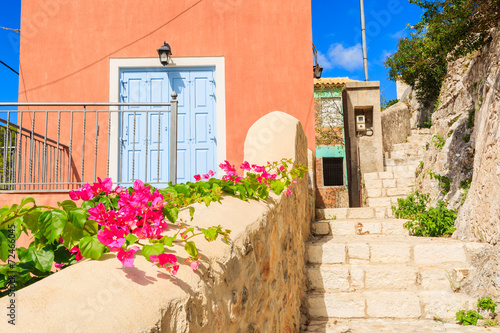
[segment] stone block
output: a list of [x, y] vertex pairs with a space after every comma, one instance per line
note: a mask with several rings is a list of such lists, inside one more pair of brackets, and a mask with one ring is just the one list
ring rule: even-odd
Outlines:
[[416, 293], [406, 292], [375, 292], [371, 293], [366, 293], [367, 313], [368, 317], [381, 318], [419, 318], [421, 314], [419, 299]]
[[387, 188], [385, 189], [391, 188], [395, 188], [397, 184], [396, 179], [384, 179], [382, 184], [383, 188]]
[[394, 178], [394, 174], [391, 172], [379, 172], [378, 175], [379, 173], [379, 178], [382, 179], [392, 179]]
[[[399, 179], [404, 178], [414, 178], [415, 176], [415, 175], [414, 171], [403, 171], [405, 172], [400, 172], [396, 174], [395, 173], [395, 177]], [[419, 159], [418, 162], [420, 161]]]
[[378, 198], [369, 198], [367, 202], [370, 207], [390, 207], [391, 205], [391, 199], [388, 197], [382, 197]]
[[361, 318], [365, 316], [365, 301], [361, 294], [355, 293], [330, 293], [319, 296], [308, 296], [309, 315], [313, 317], [324, 317], [347, 318]]
[[373, 172], [369, 173], [365, 173], [363, 176], [363, 177], [365, 181], [368, 180], [375, 180], [379, 179], [378, 173], [376, 172]]
[[347, 214], [347, 218], [352, 219], [370, 219], [375, 217], [375, 213], [372, 207], [363, 207], [361, 208], [349, 208]]
[[364, 281], [365, 269], [361, 266], [355, 265], [350, 267], [350, 283], [351, 291], [355, 291], [357, 290], [364, 289], [365, 285]]
[[415, 263], [420, 264], [437, 264], [451, 262], [466, 262], [466, 256], [463, 243], [455, 243], [441, 242], [437, 239], [436, 243], [430, 244], [421, 244], [415, 245], [414, 250], [414, 257]]
[[402, 166], [394, 166], [393, 169], [394, 174], [397, 175], [402, 172], [404, 172], [408, 171], [408, 167], [404, 165], [400, 165]]
[[387, 166], [384, 168], [385, 172], [393, 172], [393, 167], [391, 166]]
[[365, 179], [365, 188], [369, 189], [378, 188], [382, 188], [382, 180], [376, 179], [375, 180]]
[[386, 243], [382, 244], [371, 244], [371, 262], [378, 263], [408, 263], [410, 260], [410, 245], [403, 243]]
[[332, 235], [335, 236], [353, 235], [357, 232], [355, 232], [355, 227], [352, 221], [332, 221], [331, 223], [331, 227]]
[[380, 197], [382, 196], [382, 189], [378, 188], [367, 188], [367, 195], [369, 198]]
[[382, 233], [385, 235], [401, 235], [406, 236], [409, 234], [409, 230], [405, 228], [404, 227], [403, 225], [406, 220], [402, 220], [400, 221], [396, 220], [393, 222], [382, 222]]
[[370, 291], [375, 290], [385, 290], [389, 291], [396, 290], [410, 290], [416, 288], [417, 276], [416, 268], [411, 268], [399, 266], [374, 266], [376, 267], [371, 267], [365, 271], [365, 288]]
[[432, 319], [435, 317], [447, 320], [455, 320], [457, 312], [461, 310], [471, 310], [476, 308], [477, 304], [477, 299], [468, 296], [464, 294], [442, 291], [424, 291], [419, 293], [420, 299], [424, 310], [423, 317], [427, 319]]
[[374, 208], [376, 213], [376, 218], [383, 218], [387, 217], [386, 214], [386, 208], [384, 207], [376, 207]]
[[382, 226], [380, 222], [373, 222], [357, 221], [359, 222], [355, 223], [356, 233], [360, 235], [371, 235], [382, 234]]
[[346, 259], [346, 248], [345, 244], [341, 243], [311, 243], [307, 245], [307, 260], [311, 263], [322, 264], [320, 263], [329, 264], [334, 264], [345, 263]]
[[420, 268], [419, 270], [421, 287], [426, 290], [446, 290], [453, 291], [450, 280], [448, 278], [448, 273], [452, 277], [453, 273], [450, 268], [448, 271], [444, 268], [441, 269], [437, 268]]
[[370, 256], [370, 248], [368, 244], [366, 243], [347, 243], [347, 251], [350, 262], [353, 263], [353, 260], [356, 260], [358, 264], [361, 261], [365, 262], [369, 262]]
[[414, 177], [412, 178], [398, 178], [397, 181], [397, 187], [411, 187], [415, 185], [415, 179]]
[[411, 188], [405, 187], [399, 188], [401, 187], [396, 187], [398, 188], [388, 188], [387, 191], [387, 196], [393, 197], [396, 196], [404, 196], [408, 195], [411, 191]]
[[327, 208], [323, 209], [317, 209], [316, 211], [316, 215], [321, 219], [334, 219], [332, 218], [339, 219], [346, 219], [347, 217], [347, 209], [349, 208]]
[[349, 271], [347, 267], [338, 267], [324, 266], [322, 267], [309, 268], [307, 271], [309, 283], [309, 287], [314, 290], [337, 291], [349, 291]]
[[330, 226], [329, 222], [313, 222], [312, 225], [312, 233], [317, 236], [329, 235], [330, 233]]

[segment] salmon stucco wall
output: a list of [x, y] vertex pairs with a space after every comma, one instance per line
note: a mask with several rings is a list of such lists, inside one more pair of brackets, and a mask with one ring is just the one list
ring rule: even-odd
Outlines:
[[306, 0], [274, 1], [250, 0], [150, 0], [146, 1], [100, 0], [71, 1], [67, 0], [33, 0], [22, 2], [19, 102], [109, 102], [109, 58], [146, 58], [157, 57], [157, 50], [166, 40], [172, 48], [173, 57], [224, 57], [225, 75], [225, 100], [216, 103], [225, 103], [226, 117], [226, 158], [235, 164], [243, 160], [243, 145], [245, 136], [250, 126], [262, 116], [275, 110], [281, 110], [299, 119], [303, 125], [311, 149], [314, 149], [314, 100], [313, 96], [311, 2]]

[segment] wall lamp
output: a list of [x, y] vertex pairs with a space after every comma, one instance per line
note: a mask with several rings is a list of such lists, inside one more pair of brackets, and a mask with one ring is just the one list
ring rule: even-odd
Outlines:
[[170, 57], [172, 54], [170, 45], [168, 43], [164, 42], [164, 45], [163, 45], [157, 50], [161, 64], [164, 66], [168, 65], [170, 58]]

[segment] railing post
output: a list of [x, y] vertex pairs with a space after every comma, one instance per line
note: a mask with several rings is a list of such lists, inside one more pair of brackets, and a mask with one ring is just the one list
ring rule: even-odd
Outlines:
[[171, 183], [175, 185], [177, 180], [177, 123], [178, 107], [177, 94], [174, 90], [171, 95], [172, 99], [171, 103], [170, 116], [170, 157], [169, 161], [170, 165], [170, 179]]

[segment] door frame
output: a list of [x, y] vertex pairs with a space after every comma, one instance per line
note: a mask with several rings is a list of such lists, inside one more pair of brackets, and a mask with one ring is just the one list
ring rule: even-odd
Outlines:
[[[166, 66], [169, 68], [178, 68], [195, 69], [198, 67], [211, 67], [215, 68], [215, 98], [216, 136], [217, 144], [216, 148], [217, 160], [216, 166], [226, 160], [226, 122], [225, 99], [225, 60], [223, 56], [218, 57], [172, 57], [171, 62]], [[153, 58], [110, 58], [109, 67], [109, 102], [114, 103], [119, 102], [120, 84], [120, 73], [121, 69], [130, 68], [144, 69], [153, 68], [158, 69], [163, 67], [156, 56]], [[112, 113], [111, 119], [110, 140], [109, 148], [110, 159], [109, 176], [116, 182], [118, 178], [119, 134], [119, 126], [112, 125], [119, 123], [117, 113]], [[118, 110], [118, 107], [110, 107], [111, 110]], [[116, 158], [111, 157], [116, 156]]]

